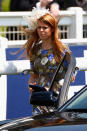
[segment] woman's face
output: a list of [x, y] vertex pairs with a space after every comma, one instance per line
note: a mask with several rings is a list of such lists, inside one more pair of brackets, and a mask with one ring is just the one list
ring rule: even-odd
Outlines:
[[39, 21], [38, 23], [37, 32], [41, 40], [45, 40], [51, 38], [53, 30], [52, 32], [52, 29], [50, 25], [49, 27], [49, 25]]

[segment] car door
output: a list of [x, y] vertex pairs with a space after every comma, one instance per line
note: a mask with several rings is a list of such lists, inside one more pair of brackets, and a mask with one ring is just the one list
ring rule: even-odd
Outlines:
[[[50, 107], [49, 109], [53, 108], [52, 107], [57, 109], [58, 108], [64, 104], [68, 99], [67, 100], [68, 94], [68, 92], [71, 78], [75, 69], [76, 62], [74, 57], [73, 57], [71, 53], [69, 56], [69, 62], [66, 72], [64, 74], [64, 78], [63, 76], [64, 80], [63, 85], [62, 84], [61, 91], [58, 93], [60, 94], [58, 94], [55, 92], [54, 94], [54, 90], [55, 86], [53, 86], [54, 82], [55, 82], [56, 74], [58, 75], [59, 71], [60, 73], [61, 67], [62, 67], [64, 63], [63, 63], [67, 56], [66, 55], [68, 54], [66, 54], [58, 67], [54, 77], [52, 81], [51, 86], [49, 90], [50, 91], [41, 91], [32, 93], [30, 100], [30, 103], [35, 105], [42, 106]], [[55, 96], [55, 93], [56, 93], [57, 95]], [[62, 72], [61, 73], [62, 75]]]
[[62, 85], [61, 91], [59, 95], [58, 102], [58, 108], [62, 106], [68, 99], [68, 93], [70, 85], [70, 81], [74, 71], [75, 71], [76, 62], [75, 58], [71, 53], [70, 58], [70, 63], [69, 63], [67, 71], [65, 75], [64, 80], [63, 87]]

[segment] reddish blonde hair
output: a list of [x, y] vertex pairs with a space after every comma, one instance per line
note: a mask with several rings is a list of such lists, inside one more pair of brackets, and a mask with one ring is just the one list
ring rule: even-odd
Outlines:
[[[65, 49], [66, 49], [70, 50], [68, 48], [59, 41], [59, 34], [58, 27], [58, 23], [54, 17], [52, 15], [47, 13], [47, 14], [44, 15], [40, 17], [37, 21], [40, 21], [44, 23], [50, 25], [53, 30], [52, 38], [53, 42], [52, 44], [55, 58], [57, 62], [61, 62], [60, 61], [62, 58], [62, 54], [63, 54]], [[38, 35], [37, 30], [36, 30], [32, 32], [30, 32], [28, 31], [29, 38], [27, 42], [26, 43], [23, 48], [25, 47], [27, 54], [28, 57], [32, 59], [32, 57], [31, 57], [33, 53], [33, 51], [37, 44], [40, 40], [39, 36]]]

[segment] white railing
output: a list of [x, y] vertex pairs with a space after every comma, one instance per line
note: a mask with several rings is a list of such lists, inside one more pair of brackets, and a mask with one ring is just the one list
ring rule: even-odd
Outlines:
[[[60, 18], [59, 27], [61, 35], [62, 40], [63, 39], [76, 38], [84, 38], [82, 37], [86, 38], [87, 36], [87, 28], [86, 30], [87, 23], [87, 12], [85, 12], [81, 9], [83, 8], [76, 7], [72, 7], [74, 8], [69, 8], [68, 10], [64, 11], [60, 11], [60, 16], [61, 16]], [[22, 32], [20, 31], [18, 26], [20, 25], [27, 26], [27, 23], [23, 20], [23, 16], [26, 16], [30, 14], [32, 12], [0, 12], [0, 34], [4, 36], [9, 38], [10, 41], [12, 36], [13, 37], [12, 40], [18, 40], [22, 39], [22, 40], [24, 39]], [[20, 32], [21, 34], [21, 39], [20, 36]], [[26, 37], [24, 38], [26, 39], [28, 38]], [[16, 29], [14, 28], [17, 27]], [[16, 37], [18, 38], [15, 38]]]
[[[15, 48], [23, 46], [26, 41], [27, 40], [19, 41], [8, 41], [6, 38], [0, 37], [0, 57], [2, 61], [1, 60], [0, 67], [0, 75], [16, 74], [19, 74], [26, 70], [30, 70], [30, 64], [29, 60], [23, 60], [7, 61], [6, 58], [6, 48]], [[87, 45], [87, 38], [83, 39], [64, 39], [60, 40], [65, 44], [70, 45], [78, 45], [76, 46], [81, 45]], [[76, 58], [76, 66], [78, 66], [80, 70], [87, 70], [87, 65], [86, 67], [87, 63], [87, 59], [85, 58], [83, 58], [79, 57], [81, 58]], [[24, 66], [21, 66], [22, 65]]]

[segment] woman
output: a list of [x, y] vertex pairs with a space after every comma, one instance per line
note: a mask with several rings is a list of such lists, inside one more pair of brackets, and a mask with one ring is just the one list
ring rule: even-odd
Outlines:
[[[61, 82], [60, 84], [61, 79], [63, 80], [66, 70], [67, 72], [67, 67], [69, 63], [70, 53], [71, 51], [64, 45], [60, 42], [59, 37], [58, 24], [54, 16], [50, 14], [50, 12], [45, 9], [41, 10], [34, 9], [31, 13], [29, 17], [25, 18], [27, 21], [29, 26], [27, 32], [29, 34], [29, 38], [27, 42], [24, 46], [26, 50], [27, 56], [30, 60], [31, 64], [31, 68], [29, 81], [29, 85], [34, 85], [42, 86], [48, 91], [50, 87], [52, 79], [58, 66], [60, 63], [65, 53], [66, 52], [67, 52], [67, 56], [62, 67], [60, 72], [55, 81], [54, 85], [54, 90], [58, 92], [60, 87]], [[28, 87], [28, 88], [31, 94], [34, 90], [31, 87], [31, 86]]]

